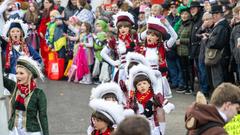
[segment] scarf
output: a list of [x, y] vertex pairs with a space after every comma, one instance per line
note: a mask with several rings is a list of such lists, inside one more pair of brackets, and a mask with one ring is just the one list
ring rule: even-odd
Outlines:
[[17, 83], [17, 87], [19, 92], [21, 93], [19, 94], [18, 94], [16, 99], [15, 106], [17, 107], [14, 107], [18, 110], [20, 110], [25, 111], [26, 109], [25, 104], [24, 106], [25, 100], [25, 99], [29, 94], [30, 93], [36, 88], [36, 82], [33, 80], [31, 80], [30, 84], [30, 88], [29, 90], [29, 85], [25, 85], [27, 86], [20, 84]]
[[130, 45], [132, 41], [131, 36], [130, 34], [124, 35], [126, 36], [119, 34], [119, 39], [121, 40], [125, 43], [126, 47], [126, 48], [130, 48], [131, 46]]
[[106, 128], [108, 129], [105, 131], [106, 132], [100, 133], [100, 130], [97, 130], [95, 133], [95, 135], [110, 135], [111, 133], [110, 128]]
[[147, 42], [146, 47], [150, 48], [154, 48], [158, 47], [158, 43], [150, 44], [149, 45]]
[[26, 43], [25, 43], [21, 41], [9, 41], [6, 48], [6, 56], [5, 69], [9, 69], [10, 67], [10, 60], [12, 52], [13, 45], [20, 45], [21, 49], [25, 54], [25, 55], [29, 56], [30, 55], [29, 50]]
[[138, 92], [136, 93], [136, 97], [138, 102], [143, 105], [144, 109], [146, 104], [153, 96], [153, 92], [149, 89], [147, 92], [143, 93]]

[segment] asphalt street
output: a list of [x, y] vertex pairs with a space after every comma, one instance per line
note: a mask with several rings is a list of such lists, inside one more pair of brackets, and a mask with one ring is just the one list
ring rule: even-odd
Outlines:
[[[48, 113], [49, 125], [50, 135], [86, 135], [86, 131], [89, 124], [89, 119], [92, 111], [88, 105], [91, 88], [96, 86], [94, 85], [85, 85], [64, 81], [53, 81], [45, 80], [45, 83], [39, 83], [39, 87], [43, 89], [47, 95], [48, 103]], [[166, 119], [167, 123], [166, 135], [185, 135], [184, 120], [184, 114], [187, 107], [189, 105], [194, 101], [194, 97], [190, 95], [178, 94], [173, 91], [174, 97], [169, 100], [174, 103], [176, 107], [175, 111], [168, 115]]]

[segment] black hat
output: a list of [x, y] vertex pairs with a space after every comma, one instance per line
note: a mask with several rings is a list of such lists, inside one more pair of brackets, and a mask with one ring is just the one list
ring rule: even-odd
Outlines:
[[221, 5], [214, 4], [211, 6], [211, 10], [210, 13], [213, 14], [219, 13], [223, 13], [223, 9]]
[[200, 3], [201, 2], [196, 1], [192, 1], [190, 5], [190, 8], [195, 7], [202, 7]]

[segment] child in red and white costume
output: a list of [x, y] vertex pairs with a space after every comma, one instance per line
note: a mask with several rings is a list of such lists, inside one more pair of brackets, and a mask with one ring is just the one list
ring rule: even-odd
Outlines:
[[170, 113], [175, 107], [172, 103], [168, 102], [168, 100], [164, 98], [163, 94], [161, 93], [162, 89], [158, 84], [158, 80], [155, 74], [155, 72], [159, 72], [143, 65], [137, 65], [139, 66], [135, 66], [130, 70], [129, 79], [129, 87], [132, 92], [130, 95], [128, 106], [131, 108], [135, 111], [135, 113], [143, 115], [147, 117], [150, 123], [152, 130], [152, 135], [160, 135], [158, 134], [164, 135], [165, 133], [165, 121], [161, 120], [165, 117], [161, 110], [164, 110], [165, 113]]
[[[167, 66], [165, 53], [174, 45], [177, 39], [177, 34], [172, 27], [168, 21], [164, 18], [159, 19], [154, 17], [150, 17], [147, 22], [147, 27], [145, 46], [144, 54], [146, 58], [150, 64], [153, 70], [160, 70], [163, 76], [167, 76]], [[168, 40], [167, 38], [170, 36], [170, 37]]]
[[[126, 54], [129, 52], [134, 52], [138, 44], [138, 37], [137, 33], [132, 33], [132, 27], [135, 23], [134, 24], [134, 19], [133, 15], [127, 12], [119, 11], [116, 15], [112, 16], [114, 17], [114, 22], [115, 26], [117, 29], [117, 39], [114, 38], [108, 39], [108, 46], [105, 46], [101, 52], [101, 55], [105, 61], [106, 61], [111, 65], [118, 69], [117, 75], [115, 75], [114, 80], [117, 81], [126, 79], [126, 77], [124, 69], [126, 61]], [[113, 52], [112, 58], [111, 56], [111, 52]]]

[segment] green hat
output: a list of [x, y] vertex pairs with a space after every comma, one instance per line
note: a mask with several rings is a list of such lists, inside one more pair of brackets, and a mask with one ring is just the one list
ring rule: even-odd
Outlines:
[[106, 21], [103, 19], [98, 19], [96, 22], [96, 24], [99, 24], [102, 28], [104, 32], [108, 32], [108, 25], [107, 21]]
[[177, 9], [179, 14], [180, 14], [185, 11], [189, 12], [190, 8], [186, 6], [180, 5]]
[[44, 76], [42, 72], [41, 73], [41, 69], [39, 63], [31, 58], [32, 57], [24, 56], [20, 56], [17, 61], [17, 65], [23, 66], [24, 67], [30, 71], [32, 74], [34, 79], [35, 78], [41, 78], [43, 81]]

